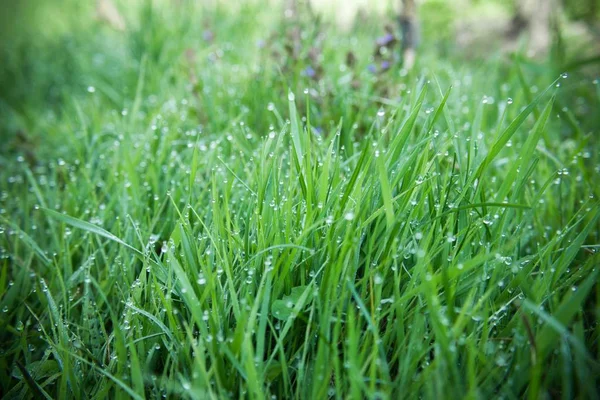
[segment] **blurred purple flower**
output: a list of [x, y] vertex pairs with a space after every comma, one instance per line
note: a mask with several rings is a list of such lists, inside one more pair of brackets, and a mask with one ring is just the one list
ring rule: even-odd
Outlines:
[[204, 41], [208, 42], [212, 42], [214, 38], [214, 33], [210, 30], [207, 29], [203, 31], [203, 37]]
[[393, 42], [395, 39], [394, 35], [390, 33], [388, 33], [383, 36], [376, 39], [376, 44], [381, 47], [382, 46], [386, 46]]
[[374, 64], [370, 64], [367, 66], [367, 70], [372, 73], [375, 74], [377, 72], [377, 68]]
[[388, 70], [391, 66], [391, 62], [386, 60], [384, 60], [381, 64], [381, 70], [384, 71]]
[[311, 78], [315, 77], [316, 73], [316, 71], [310, 66], [309, 66], [303, 70], [302, 73], [303, 76], [307, 76]]

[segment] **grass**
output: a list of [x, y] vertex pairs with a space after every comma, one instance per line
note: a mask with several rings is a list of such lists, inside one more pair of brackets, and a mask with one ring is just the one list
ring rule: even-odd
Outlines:
[[[383, 29], [372, 17], [345, 36], [304, 16], [301, 22], [281, 21], [276, 12], [249, 5], [235, 12], [221, 8], [177, 7], [146, 2], [129, 9], [127, 32], [115, 32], [82, 11], [24, 28], [16, 41], [3, 43], [0, 107], [3, 143], [0, 160], [0, 392], [7, 398], [474, 398], [598, 398], [600, 346], [598, 265], [600, 149], [598, 142], [600, 91], [595, 70], [562, 71], [571, 60], [550, 59], [542, 63], [493, 56], [483, 61], [466, 61], [456, 54], [442, 59], [425, 44], [414, 71], [369, 72], [374, 39]], [[297, 55], [284, 57], [287, 45], [299, 45]], [[317, 70], [319, 81], [306, 75], [309, 66]], [[343, 63], [351, 49], [357, 63]], [[310, 45], [320, 54], [311, 59]], [[299, 26], [305, 36], [293, 36]]]

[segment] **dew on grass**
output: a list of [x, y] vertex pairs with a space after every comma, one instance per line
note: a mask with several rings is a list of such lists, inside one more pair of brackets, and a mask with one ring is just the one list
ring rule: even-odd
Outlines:
[[348, 221], [352, 221], [355, 217], [355, 216], [354, 212], [350, 211], [346, 213], [345, 212], [344, 219]]
[[295, 101], [295, 97], [294, 93], [290, 91], [289, 93], [288, 91], [288, 101], [292, 102]]
[[94, 93], [96, 90], [97, 89], [93, 86], [89, 86], [88, 85], [87, 90], [90, 93]]
[[508, 361], [505, 356], [504, 354], [500, 354], [496, 357], [495, 361], [496, 365], [500, 367], [503, 367], [508, 365]]

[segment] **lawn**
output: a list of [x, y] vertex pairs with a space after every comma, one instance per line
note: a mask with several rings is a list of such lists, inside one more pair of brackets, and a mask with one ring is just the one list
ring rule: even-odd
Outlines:
[[124, 29], [94, 17], [93, 5], [65, 0], [29, 7], [17, 5], [3, 17], [0, 78], [0, 395], [6, 398], [115, 399], [191, 398], [305, 399], [492, 398], [599, 398], [600, 381], [600, 255], [600, 92], [598, 60], [584, 55], [585, 41], [559, 40], [544, 59], [530, 60], [520, 51], [504, 55], [491, 45], [477, 57], [449, 40], [451, 25], [443, 18], [424, 18], [424, 34], [416, 67], [403, 71], [394, 42], [373, 57], [385, 34], [384, 17], [366, 14], [348, 32], [305, 12], [286, 18], [277, 7], [257, 4], [198, 6], [187, 2], [137, 1], [122, 9]]

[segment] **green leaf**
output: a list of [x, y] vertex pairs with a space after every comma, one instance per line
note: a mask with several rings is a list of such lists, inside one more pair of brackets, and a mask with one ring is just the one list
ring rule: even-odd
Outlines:
[[[296, 305], [307, 288], [307, 286], [297, 286], [292, 289], [290, 294], [280, 299], [273, 302], [271, 311], [273, 316], [278, 319], [284, 321], [289, 319]], [[302, 308], [302, 304], [300, 308]]]
[[[61, 372], [60, 367], [57, 361], [53, 360], [44, 360], [40, 361], [34, 361], [28, 364], [26, 368], [30, 371], [30, 375], [35, 379], [46, 378]], [[15, 367], [12, 373], [12, 376], [18, 379], [23, 379], [22, 369]]]
[[79, 229], [81, 229], [105, 238], [118, 243], [138, 253], [141, 253], [139, 251], [116, 236], [108, 231], [98, 226], [74, 217], [64, 214], [45, 208], [40, 208], [50, 216], [60, 221]]

